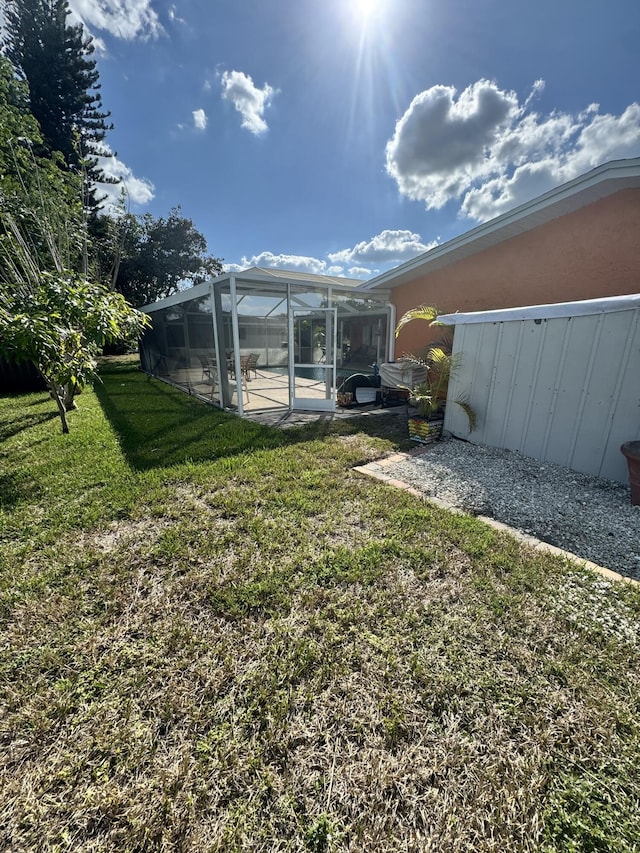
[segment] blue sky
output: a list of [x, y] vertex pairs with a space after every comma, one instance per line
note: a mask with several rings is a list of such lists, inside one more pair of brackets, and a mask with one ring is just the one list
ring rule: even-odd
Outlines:
[[115, 125], [107, 140], [119, 156], [109, 166], [125, 178], [133, 211], [164, 215], [177, 204], [206, 237], [210, 251], [234, 270], [256, 265], [365, 278], [386, 270], [608, 160], [640, 155], [640, 9], [636, 0], [528, 0], [174, 0], [69, 0], [73, 10], [96, 40], [103, 101]]

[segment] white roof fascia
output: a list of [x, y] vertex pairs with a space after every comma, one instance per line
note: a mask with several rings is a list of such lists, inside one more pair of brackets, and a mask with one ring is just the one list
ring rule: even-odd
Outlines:
[[145, 313], [151, 313], [157, 310], [164, 309], [199, 297], [208, 295], [210, 293], [212, 281], [216, 281], [220, 279], [209, 279], [209, 280], [177, 292], [170, 295], [154, 303], [143, 306], [140, 310]]
[[360, 289], [364, 282], [359, 279], [300, 272], [296, 271], [290, 271], [274, 268], [252, 267], [246, 270], [235, 273], [237, 279], [243, 279], [249, 281], [290, 283], [300, 285], [308, 284], [329, 285], [334, 285], [346, 288]]
[[[170, 295], [154, 303], [143, 306], [140, 310], [146, 313], [168, 308], [189, 300], [209, 294], [212, 285], [229, 281], [231, 274], [235, 276], [236, 284], [246, 282], [251, 284], [282, 285], [292, 284], [296, 286], [323, 287], [335, 287], [337, 292], [342, 292], [348, 294], [352, 292], [356, 295], [363, 292], [362, 283], [359, 279], [344, 279], [320, 275], [301, 278], [288, 276], [286, 271], [274, 270], [273, 274], [260, 271], [254, 272], [258, 268], [234, 273], [226, 273]], [[387, 296], [387, 291], [381, 289], [376, 292], [375, 297], [381, 301]], [[374, 294], [365, 294], [370, 299]]]
[[606, 163], [575, 179], [551, 190], [416, 257], [370, 280], [363, 285], [363, 289], [372, 290], [380, 287], [393, 288], [405, 282], [411, 273], [441, 268], [497, 244], [518, 234], [523, 233], [623, 189], [640, 187], [640, 157]]
[[438, 322], [448, 325], [461, 325], [531, 320], [545, 320], [555, 318], [564, 318], [613, 312], [640, 309], [640, 294], [627, 295], [562, 303], [555, 303], [486, 311], [448, 314], [439, 316]]

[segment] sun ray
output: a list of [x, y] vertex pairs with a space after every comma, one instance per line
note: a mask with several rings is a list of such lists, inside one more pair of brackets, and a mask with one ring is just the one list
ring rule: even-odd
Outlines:
[[384, 0], [350, 0], [351, 14], [356, 24], [366, 28], [382, 12]]
[[375, 12], [378, 5], [379, 5], [378, 0], [354, 0], [356, 9], [360, 17], [366, 18]]

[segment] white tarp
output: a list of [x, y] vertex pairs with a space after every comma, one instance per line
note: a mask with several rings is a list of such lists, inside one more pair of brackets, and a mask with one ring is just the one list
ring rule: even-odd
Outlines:
[[379, 369], [381, 385], [390, 388], [412, 388], [421, 383], [426, 382], [427, 379], [426, 368], [408, 360], [399, 360], [399, 361], [381, 364]]

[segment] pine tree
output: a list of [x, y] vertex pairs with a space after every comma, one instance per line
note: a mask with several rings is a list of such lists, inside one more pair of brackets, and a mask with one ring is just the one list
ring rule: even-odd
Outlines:
[[92, 55], [94, 51], [93, 39], [85, 34], [81, 24], [67, 25], [67, 18], [70, 13], [68, 0], [6, 0], [4, 52], [11, 61], [18, 76], [29, 83], [31, 111], [40, 124], [45, 156], [60, 151], [70, 169], [85, 172], [87, 181], [87, 207], [94, 210], [99, 203], [95, 196], [94, 182], [110, 182], [98, 164], [97, 156], [104, 153], [102, 142], [112, 125], [105, 123], [111, 113], [103, 112], [98, 70]]

